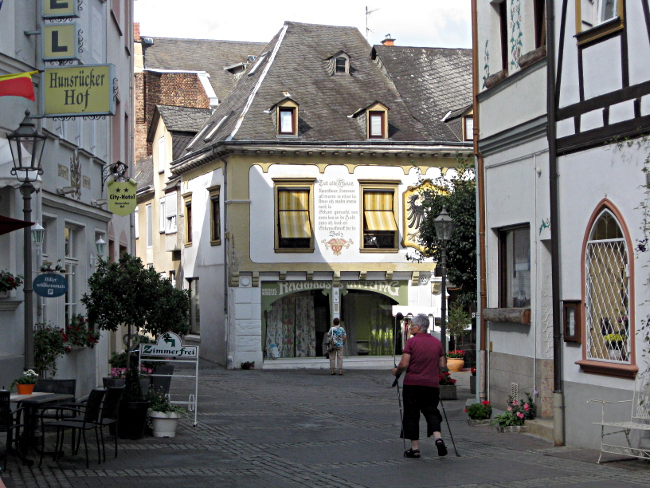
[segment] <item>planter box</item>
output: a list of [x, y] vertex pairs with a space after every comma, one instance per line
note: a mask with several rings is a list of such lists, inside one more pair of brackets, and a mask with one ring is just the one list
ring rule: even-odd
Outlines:
[[440, 388], [440, 399], [445, 400], [457, 400], [457, 389], [456, 385], [442, 385], [438, 388]]
[[118, 413], [118, 434], [119, 438], [136, 440], [144, 437], [144, 429], [146, 422], [148, 409], [150, 405], [149, 401], [141, 402], [123, 402], [120, 403]]
[[[102, 379], [104, 388], [115, 387], [120, 387], [125, 386], [125, 378], [119, 378], [103, 377]], [[140, 378], [140, 384], [143, 397], [147, 398], [146, 397], [148, 393], [150, 382], [150, 377]]]
[[526, 430], [525, 426], [521, 425], [523, 426], [496, 426], [496, 428], [497, 432], [502, 433], [507, 433], [509, 432], [514, 433], [518, 433], [525, 432]]
[[473, 419], [467, 419], [468, 425], [473, 426], [490, 425], [491, 421], [490, 419], [479, 420]]

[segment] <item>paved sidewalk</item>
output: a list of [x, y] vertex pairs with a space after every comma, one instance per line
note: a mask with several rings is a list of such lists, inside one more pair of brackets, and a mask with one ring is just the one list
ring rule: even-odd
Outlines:
[[[330, 376], [327, 370], [273, 370], [229, 371], [202, 360], [199, 396], [199, 424], [194, 428], [186, 418], [174, 439], [146, 438], [140, 441], [121, 441], [119, 457], [114, 459], [107, 448], [107, 462], [98, 465], [93, 453], [90, 468], [86, 469], [84, 456], [68, 456], [57, 463], [46, 457], [42, 468], [21, 466], [12, 455], [2, 479], [7, 487], [121, 487], [299, 488], [464, 487], [518, 488], [543, 487], [601, 488], [649, 486], [650, 463], [635, 460], [597, 465], [598, 452], [568, 448], [554, 448], [550, 442], [527, 434], [498, 434], [490, 426], [469, 427], [463, 408], [469, 395], [469, 373], [455, 373], [459, 387], [459, 400], [445, 402], [446, 412], [460, 457], [456, 457], [446, 427], [442, 430], [449, 449], [448, 457], [439, 458], [431, 439], [421, 439], [422, 459], [403, 458], [403, 444], [399, 437], [399, 412], [396, 389], [390, 387], [392, 379], [388, 371], [351, 370], [343, 376]], [[173, 392], [180, 388], [174, 379], [172, 385]]]

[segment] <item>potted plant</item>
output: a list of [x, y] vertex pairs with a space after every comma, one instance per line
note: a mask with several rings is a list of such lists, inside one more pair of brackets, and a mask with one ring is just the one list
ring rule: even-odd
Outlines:
[[465, 333], [466, 327], [471, 326], [471, 315], [463, 309], [460, 304], [453, 304], [451, 307], [447, 320], [447, 331], [453, 336], [454, 342], [454, 346], [458, 348], [458, 338]]
[[439, 373], [439, 380], [440, 398], [444, 400], [453, 400], [457, 399], [457, 393], [456, 380], [451, 377], [450, 372], [445, 370]]
[[30, 369], [23, 372], [22, 376], [16, 379], [12, 382], [11, 386], [12, 388], [15, 384], [18, 394], [25, 395], [33, 394], [34, 387], [38, 380], [38, 374], [34, 370]]
[[[117, 262], [110, 262], [100, 259], [95, 271], [88, 281], [88, 293], [84, 294], [81, 301], [85, 305], [89, 324], [97, 329], [116, 332], [124, 324], [127, 328], [126, 351], [131, 351], [131, 336], [142, 331], [155, 337], [168, 331], [183, 335], [189, 331], [189, 295], [187, 291], [175, 288], [169, 279], [163, 277], [153, 268], [145, 268], [141, 259], [124, 252]], [[129, 362], [125, 376], [125, 390], [120, 406], [118, 428], [120, 437], [133, 438], [142, 437], [149, 403], [143, 397], [135, 357], [125, 354]], [[141, 423], [135, 426], [136, 419]], [[134, 430], [127, 432], [129, 426]]]
[[10, 292], [16, 289], [23, 284], [23, 277], [20, 275], [14, 275], [8, 271], [0, 270], [0, 298], [5, 298], [9, 297]]
[[62, 333], [64, 341], [70, 349], [87, 347], [92, 348], [99, 342], [100, 335], [99, 332], [90, 327], [86, 318], [82, 314], [77, 314], [72, 316]]
[[241, 369], [246, 370], [254, 369], [255, 365], [255, 362], [253, 361], [245, 361], [241, 363]]
[[527, 399], [517, 399], [511, 395], [508, 398], [508, 402], [507, 410], [502, 414], [497, 415], [490, 424], [496, 426], [499, 432], [523, 432], [525, 420], [530, 420], [535, 418], [536, 414], [536, 407], [534, 401], [529, 393], [525, 393]]
[[492, 413], [492, 408], [489, 401], [486, 400], [479, 403], [472, 403], [469, 407], [465, 408], [465, 411], [468, 415], [468, 423], [471, 425], [482, 424], [486, 422], [491, 417]]
[[36, 370], [44, 377], [48, 375], [51, 377], [55, 376], [57, 372], [56, 360], [60, 357], [64, 356], [68, 351], [65, 344], [62, 329], [48, 324], [36, 324], [34, 335], [34, 365]]
[[447, 353], [447, 368], [451, 371], [456, 372], [460, 372], [464, 366], [464, 362], [465, 350], [452, 350]]
[[148, 411], [149, 419], [149, 423], [152, 429], [154, 437], [175, 437], [179, 419], [185, 411], [181, 406], [172, 404], [167, 394], [161, 389], [150, 388], [147, 397], [150, 403], [150, 407]]

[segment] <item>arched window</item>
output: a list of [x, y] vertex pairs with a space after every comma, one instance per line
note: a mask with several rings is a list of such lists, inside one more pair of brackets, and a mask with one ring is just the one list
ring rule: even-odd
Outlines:
[[603, 209], [593, 223], [585, 249], [585, 298], [586, 360], [615, 362], [622, 364], [631, 364], [631, 339], [633, 332], [630, 328], [630, 284], [629, 251], [623, 231], [615, 215], [608, 209]]

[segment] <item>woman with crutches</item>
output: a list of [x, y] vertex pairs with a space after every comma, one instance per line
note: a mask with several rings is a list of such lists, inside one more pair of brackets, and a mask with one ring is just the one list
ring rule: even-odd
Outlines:
[[419, 439], [419, 425], [420, 411], [424, 416], [427, 423], [427, 437], [433, 435], [439, 456], [445, 456], [448, 452], [440, 433], [442, 417], [438, 409], [439, 399], [439, 369], [446, 367], [446, 358], [440, 340], [428, 333], [429, 319], [425, 314], [419, 314], [412, 318], [408, 331], [413, 335], [405, 343], [400, 363], [392, 371], [393, 375], [398, 377], [406, 370], [406, 374], [403, 383], [403, 392], [404, 414], [402, 424], [402, 437], [411, 440], [411, 448], [404, 452], [404, 457], [415, 458], [420, 458]]

